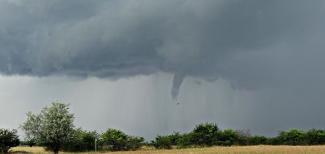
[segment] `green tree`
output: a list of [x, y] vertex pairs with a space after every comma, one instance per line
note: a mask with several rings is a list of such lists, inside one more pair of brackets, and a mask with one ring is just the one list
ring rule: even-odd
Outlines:
[[220, 131], [220, 136], [218, 141], [220, 145], [223, 145], [228, 146], [232, 145], [238, 140], [238, 136], [237, 132], [231, 129], [227, 129], [223, 130], [221, 133]]
[[143, 145], [144, 139], [145, 138], [141, 137], [128, 136], [127, 145], [126, 145], [128, 150], [136, 150], [138, 149]]
[[74, 126], [73, 124], [74, 118], [73, 114], [69, 113], [69, 109], [68, 105], [58, 102], [54, 102], [48, 107], [43, 108], [40, 114], [27, 113], [27, 120], [23, 123], [22, 128], [25, 132], [27, 136], [27, 138], [36, 140], [39, 144], [45, 146], [48, 150], [52, 150], [54, 153], [58, 153], [62, 148], [64, 144], [68, 143], [71, 138], [73, 131]]
[[236, 130], [236, 133], [238, 137], [236, 143], [236, 144], [241, 145], [247, 145], [249, 144], [249, 140], [251, 137], [251, 135], [250, 130], [240, 129], [241, 130]]
[[101, 143], [104, 148], [105, 149], [106, 149], [114, 151], [131, 150], [135, 150], [139, 148], [143, 143], [144, 139], [141, 137], [137, 137], [129, 136], [123, 132], [119, 130], [115, 129], [109, 129], [101, 135]]
[[265, 144], [274, 145], [283, 145], [284, 144], [282, 139], [280, 138], [282, 137], [277, 136], [275, 137], [268, 138], [266, 142], [268, 142]]
[[26, 143], [30, 143], [34, 142], [35, 143], [39, 143], [41, 138], [41, 115], [36, 115], [31, 112], [29, 112], [25, 115], [27, 115], [27, 120], [25, 121], [21, 127], [25, 132], [26, 137], [25, 139]]
[[191, 147], [189, 146], [193, 145], [193, 140], [192, 142], [193, 138], [193, 133], [187, 133], [180, 135], [180, 136], [177, 140], [177, 145], [180, 147]]
[[295, 145], [300, 145], [305, 144], [305, 132], [303, 130], [293, 129], [288, 130], [290, 131], [286, 131], [280, 132], [279, 136], [278, 136], [282, 143], [282, 144]]
[[96, 131], [87, 131], [83, 130], [80, 128], [76, 129], [75, 129], [72, 134], [68, 144], [66, 144], [63, 146], [63, 150], [70, 151], [89, 151], [94, 150], [95, 146], [95, 141], [98, 137], [98, 135]]
[[17, 135], [17, 131], [15, 130], [0, 129], [0, 152], [3, 153], [7, 153], [10, 148], [13, 147], [18, 146], [19, 144], [19, 139]]
[[309, 130], [306, 134], [306, 142], [310, 145], [316, 145], [325, 144], [325, 132], [324, 130], [316, 129], [313, 129]]
[[182, 135], [178, 132], [174, 132], [173, 134], [167, 136], [170, 138], [172, 146], [173, 145], [177, 145], [178, 144], [178, 140], [180, 139]]
[[158, 136], [155, 138], [156, 139], [152, 141], [152, 145], [156, 148], [161, 149], [171, 149], [172, 147], [172, 141], [170, 137], [171, 136]]
[[215, 144], [217, 144], [218, 139], [219, 135], [219, 129], [217, 125], [212, 123], [204, 123], [206, 124], [201, 124], [196, 126], [192, 132], [192, 143], [197, 145], [206, 146], [211, 146]]

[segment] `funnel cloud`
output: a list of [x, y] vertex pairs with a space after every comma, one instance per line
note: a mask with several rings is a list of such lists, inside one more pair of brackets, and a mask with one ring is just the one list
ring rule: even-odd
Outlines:
[[175, 74], [173, 80], [172, 88], [171, 93], [172, 98], [177, 101], [177, 98], [179, 93], [180, 87], [185, 77], [185, 75], [180, 73], [181, 74]]

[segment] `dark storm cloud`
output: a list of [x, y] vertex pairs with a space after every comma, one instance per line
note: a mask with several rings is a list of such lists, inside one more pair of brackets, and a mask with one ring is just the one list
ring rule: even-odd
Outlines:
[[121, 1], [115, 0], [103, 1], [70, 0], [44, 1], [40, 0], [28, 1], [0, 1], [0, 73], [8, 75], [14, 75], [47, 76], [51, 75], [92, 76], [107, 78], [119, 78], [161, 72], [176, 73], [172, 94], [176, 99], [181, 82], [185, 76], [192, 76], [210, 80], [221, 78], [228, 80], [238, 87], [251, 88], [261, 87], [266, 84], [291, 83], [291, 79], [301, 82], [308, 78], [305, 73], [312, 75], [320, 75], [322, 80], [324, 70], [321, 66], [323, 63], [320, 57], [324, 56], [324, 0], [307, 1], [303, 0], [207, 0], [203, 1], [191, 0], [162, 0], [158, 1], [146, 0], [127, 0]]

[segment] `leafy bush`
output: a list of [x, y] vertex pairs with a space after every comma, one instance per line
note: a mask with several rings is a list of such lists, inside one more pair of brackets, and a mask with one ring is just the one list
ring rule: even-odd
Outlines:
[[162, 149], [171, 149], [172, 147], [172, 141], [170, 137], [171, 136], [157, 136], [153, 142], [152, 140], [152, 144], [155, 148]]
[[250, 131], [248, 130], [244, 130], [244, 129], [242, 130], [236, 130], [237, 138], [238, 136], [236, 143], [236, 144], [241, 145], [249, 145], [249, 140], [251, 137]]
[[116, 151], [131, 150], [135, 150], [139, 148], [142, 144], [144, 140], [142, 137], [135, 137], [129, 136], [123, 132], [119, 130], [113, 129], [109, 129], [101, 135], [101, 146], [106, 150]]
[[284, 131], [280, 132], [279, 136], [278, 136], [282, 144], [293, 145], [301, 145], [306, 144], [305, 139], [305, 134], [303, 130], [293, 129], [288, 130], [290, 131]]
[[179, 133], [177, 132], [175, 132], [172, 134], [167, 136], [170, 138], [172, 146], [173, 145], [177, 145], [178, 144], [178, 140], [183, 136]]
[[313, 129], [309, 130], [306, 134], [306, 142], [310, 145], [316, 145], [325, 144], [325, 130]]
[[283, 143], [283, 142], [279, 136], [274, 137], [268, 138], [267, 143], [265, 144], [272, 145], [282, 145]]
[[144, 139], [145, 138], [141, 137], [128, 136], [126, 148], [128, 150], [136, 150], [138, 149], [143, 145]]
[[[173, 146], [171, 145], [177, 146], [175, 145], [182, 146], [186, 146], [183, 139], [186, 134], [183, 135], [177, 132], [174, 132], [173, 134], [165, 136], [160, 136], [156, 137], [154, 141], [151, 142], [151, 146], [152, 145], [157, 148], [162, 149], [169, 149]], [[186, 144], [191, 144], [190, 139], [189, 137], [188, 140]]]
[[192, 139], [191, 139], [193, 144], [203, 146], [211, 146], [217, 144], [218, 139], [219, 135], [219, 129], [216, 124], [208, 123], [204, 123], [206, 124], [201, 124], [196, 126], [192, 132], [192, 136], [191, 134]]
[[68, 144], [65, 144], [62, 149], [66, 151], [85, 151], [89, 151], [94, 150], [95, 146], [95, 140], [96, 140], [98, 135], [97, 132], [93, 131], [87, 131], [83, 130], [80, 128], [76, 129], [75, 129], [70, 140], [69, 140]]
[[192, 133], [188, 133], [186, 134], [180, 135], [179, 139], [177, 141], [177, 145], [180, 147], [188, 147], [194, 144], [193, 143], [192, 141], [193, 139]]
[[221, 132], [220, 133], [219, 138], [217, 144], [218, 142], [218, 146], [219, 145], [229, 146], [235, 144], [235, 141], [236, 143], [238, 139], [238, 135], [234, 130], [230, 129], [227, 129]]
[[268, 142], [268, 138], [263, 136], [253, 136], [248, 139], [248, 144], [251, 145], [261, 145], [269, 143]]
[[13, 147], [18, 146], [19, 144], [19, 139], [17, 135], [17, 131], [15, 130], [0, 129], [0, 152], [3, 153], [7, 153], [10, 148]]
[[109, 129], [104, 133], [103, 133], [101, 137], [102, 141], [102, 144], [106, 147], [104, 148], [108, 150], [117, 151], [126, 150], [127, 139], [128, 137], [125, 133], [119, 130], [113, 129]]

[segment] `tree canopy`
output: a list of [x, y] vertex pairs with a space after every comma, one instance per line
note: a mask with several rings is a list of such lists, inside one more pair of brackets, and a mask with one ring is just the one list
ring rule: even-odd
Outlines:
[[59, 102], [53, 102], [51, 105], [42, 109], [40, 114], [27, 113], [27, 120], [23, 123], [22, 128], [25, 132], [28, 140], [36, 140], [40, 144], [44, 146], [49, 150], [51, 150], [56, 153], [67, 143], [68, 143], [72, 136], [74, 128], [73, 122], [74, 120], [74, 115], [69, 112], [69, 105]]

